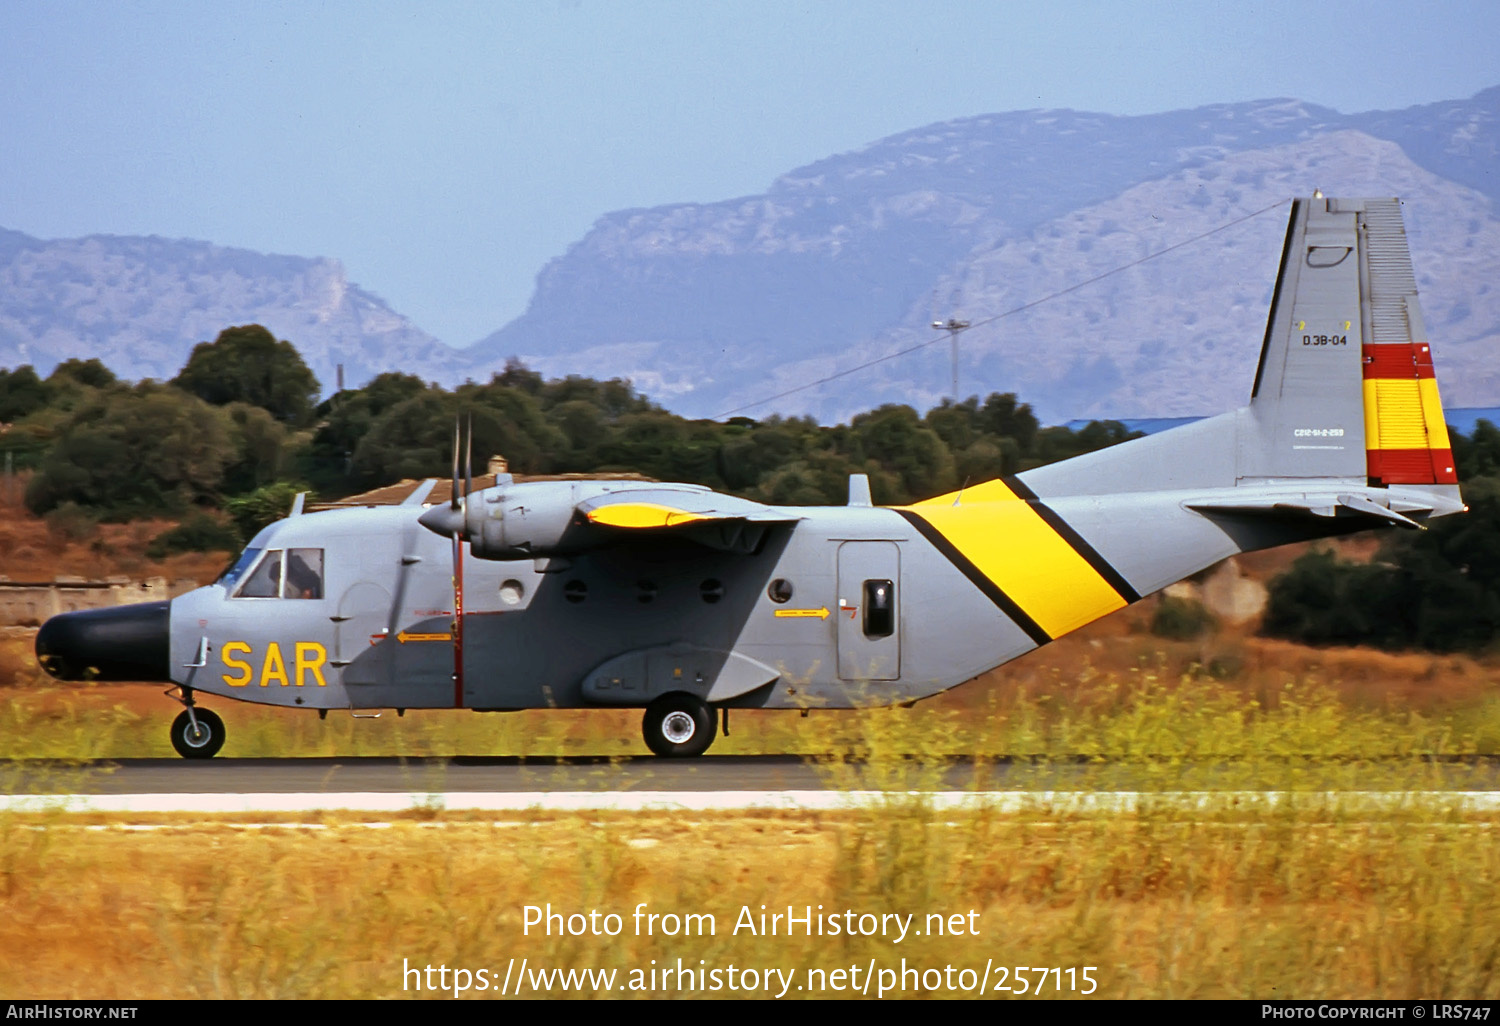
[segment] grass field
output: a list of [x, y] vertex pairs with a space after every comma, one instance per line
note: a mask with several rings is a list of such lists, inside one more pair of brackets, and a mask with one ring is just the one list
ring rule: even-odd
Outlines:
[[[507, 969], [529, 962], [529, 994], [538, 991], [536, 973], [557, 969], [617, 971], [612, 994], [682, 996], [682, 980], [627, 992], [631, 970], [664, 967], [776, 969], [793, 979], [786, 996], [817, 996], [809, 971], [875, 967], [877, 989], [895, 985], [900, 968], [970, 970], [968, 977], [908, 976], [903, 996], [972, 996], [979, 976], [1018, 988], [1013, 967], [1092, 969], [1098, 997], [1494, 998], [1500, 990], [1500, 855], [1494, 818], [1320, 815], [1307, 817], [1253, 809], [1215, 816], [1143, 812], [1135, 816], [939, 815], [919, 802], [895, 800], [878, 810], [832, 814], [520, 815], [484, 821], [406, 818], [378, 828], [341, 817], [250, 829], [224, 824], [179, 824], [148, 831], [10, 820], [1, 826], [0, 993], [7, 997], [441, 997], [402, 972], [410, 966], [469, 970], [469, 997], [492, 997]], [[823, 936], [735, 933], [745, 909], [756, 923], [765, 911], [913, 915], [908, 936]], [[568, 935], [566, 918], [548, 936], [526, 924], [528, 905], [562, 914], [617, 914], [617, 936]], [[1042, 997], [1073, 996], [1082, 979], [1062, 973], [1042, 987]], [[932, 914], [960, 925], [960, 936], [926, 935]], [[689, 937], [666, 916], [709, 915]], [[632, 912], [641, 906], [664, 917], [638, 933]], [[767, 995], [763, 987], [712, 992], [719, 996]], [[599, 980], [570, 991], [599, 995]]]

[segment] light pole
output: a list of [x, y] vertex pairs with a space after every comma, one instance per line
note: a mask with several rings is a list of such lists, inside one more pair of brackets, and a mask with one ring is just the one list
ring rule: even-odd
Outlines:
[[950, 337], [952, 368], [952, 385], [953, 401], [956, 406], [959, 401], [959, 390], [958, 337], [960, 332], [970, 327], [969, 321], [951, 317], [945, 321], [934, 320], [931, 325], [934, 329], [945, 330], [950, 333]]

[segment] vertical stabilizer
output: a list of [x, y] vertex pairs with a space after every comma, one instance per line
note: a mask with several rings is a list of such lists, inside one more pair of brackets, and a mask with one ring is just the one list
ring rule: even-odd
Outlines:
[[1334, 479], [1371, 485], [1456, 483], [1456, 478], [1397, 199], [1338, 200], [1317, 196], [1294, 202], [1251, 401], [1240, 430], [1237, 480], [1241, 482]]
[[1316, 195], [1293, 203], [1250, 403], [1238, 410], [906, 507], [900, 514], [971, 580], [1033, 642], [1040, 645], [1232, 555], [1376, 526], [1420, 529], [1433, 519], [1463, 511], [1398, 202], [1392, 199], [1335, 200]]

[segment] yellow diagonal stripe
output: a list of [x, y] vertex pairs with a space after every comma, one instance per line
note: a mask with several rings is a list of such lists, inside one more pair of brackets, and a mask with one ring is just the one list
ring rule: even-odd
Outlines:
[[1025, 502], [1019, 499], [1003, 481], [998, 480], [964, 490], [960, 505], [953, 505], [953, 494], [909, 507], [939, 532], [1052, 637], [1059, 637], [1127, 604], [1114, 588]]
[[590, 521], [607, 526], [634, 529], [670, 527], [707, 519], [701, 515], [657, 504], [636, 502], [611, 504], [592, 511], [588, 514]]
[[974, 502], [1005, 501], [1020, 501], [1013, 491], [1000, 478], [913, 504], [924, 510], [928, 507], [941, 505], [952, 506], [956, 500], [963, 504]]

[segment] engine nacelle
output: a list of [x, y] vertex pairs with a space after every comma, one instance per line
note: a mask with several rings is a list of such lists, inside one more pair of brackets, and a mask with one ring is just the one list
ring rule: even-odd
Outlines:
[[600, 492], [593, 486], [585, 492], [572, 482], [535, 482], [498, 487], [471, 494], [465, 501], [465, 531], [474, 557], [493, 560], [506, 560], [564, 555], [571, 551], [564, 538], [574, 526], [576, 504]]
[[426, 511], [419, 519], [424, 526], [449, 538], [459, 531], [468, 540], [474, 557], [500, 561], [570, 555], [589, 544], [587, 521], [575, 512], [578, 504], [613, 492], [662, 489], [662, 485], [652, 482], [628, 481], [537, 481], [503, 484], [468, 494], [456, 512], [446, 503]]

